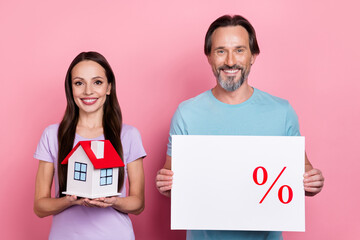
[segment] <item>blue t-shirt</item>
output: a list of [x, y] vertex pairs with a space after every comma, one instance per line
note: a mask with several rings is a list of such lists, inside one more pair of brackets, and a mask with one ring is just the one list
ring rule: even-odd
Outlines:
[[[264, 136], [300, 136], [298, 120], [297, 115], [287, 100], [276, 97], [255, 88], [252, 96], [246, 101], [240, 104], [232, 105], [224, 103], [216, 99], [210, 90], [181, 103], [178, 107], [172, 119], [167, 154], [171, 156], [172, 143], [171, 138], [172, 135], [241, 135]], [[187, 240], [214, 239], [282, 239], [282, 233], [274, 231], [239, 231], [189, 230], [187, 233]]]

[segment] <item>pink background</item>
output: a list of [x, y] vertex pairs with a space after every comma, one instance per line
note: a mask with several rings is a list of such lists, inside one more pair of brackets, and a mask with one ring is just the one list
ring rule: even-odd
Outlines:
[[220, 0], [189, 1], [91, 1], [0, 1], [0, 49], [2, 98], [0, 123], [2, 136], [0, 140], [1, 155], [0, 170], [1, 239], [47, 239], [52, 217], [40, 219], [32, 211], [35, 176], [38, 162], [32, 157], [43, 129], [50, 124], [59, 122], [65, 110], [64, 78], [68, 65], [79, 52], [92, 50], [99, 51], [108, 59], [116, 74], [118, 95], [125, 122], [135, 126], [140, 130], [148, 156], [145, 160], [146, 186], [146, 210], [139, 216], [131, 216], [137, 239], [184, 239], [185, 231], [170, 231], [170, 201], [157, 192], [154, 183], [155, 173], [164, 163], [169, 125], [171, 117], [179, 103], [214, 86], [215, 81], [210, 68], [203, 53], [203, 39], [209, 24], [219, 16], [227, 13], [243, 15], [250, 20], [256, 29], [261, 50], [249, 78], [250, 84], [260, 89], [289, 100], [298, 113], [302, 132], [306, 139], [307, 153], [313, 165], [322, 170], [326, 178], [324, 191], [316, 197], [306, 199], [306, 233], [284, 233], [286, 239], [355, 239], [360, 235], [359, 186], [360, 151], [359, 142], [359, 104], [360, 80], [359, 76], [360, 40], [359, 26], [360, 18], [358, 1], [315, 1], [311, 0], [293, 1], [282, 0], [264, 1]]

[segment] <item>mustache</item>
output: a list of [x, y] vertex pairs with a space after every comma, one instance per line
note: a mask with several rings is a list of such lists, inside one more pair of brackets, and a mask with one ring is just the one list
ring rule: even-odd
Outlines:
[[243, 68], [241, 66], [237, 65], [230, 66], [226, 65], [222, 65], [224, 66], [221, 66], [217, 69], [220, 70], [231, 70], [238, 69], [243, 70]]

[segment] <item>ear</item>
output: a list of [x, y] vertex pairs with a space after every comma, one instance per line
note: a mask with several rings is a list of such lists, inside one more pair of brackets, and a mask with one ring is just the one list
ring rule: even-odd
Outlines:
[[112, 85], [110, 84], [112, 83], [109, 83], [107, 88], [106, 95], [110, 95]]
[[252, 55], [251, 58], [251, 63], [250, 61], [251, 65], [253, 65], [256, 59], [257, 55]]

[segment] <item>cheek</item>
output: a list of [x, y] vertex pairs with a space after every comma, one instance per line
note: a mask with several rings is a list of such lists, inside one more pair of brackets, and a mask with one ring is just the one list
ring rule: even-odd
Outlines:
[[73, 97], [76, 97], [78, 95], [77, 92], [78, 91], [73, 90], [72, 93]]
[[83, 91], [83, 86], [72, 86], [72, 93], [74, 97], [77, 96], [79, 96]]
[[240, 58], [239, 61], [240, 62], [244, 65], [251, 65], [252, 59], [253, 58], [246, 56], [244, 56]]

